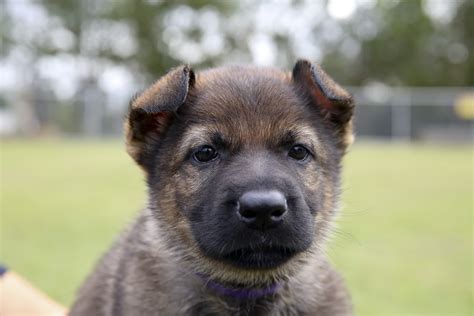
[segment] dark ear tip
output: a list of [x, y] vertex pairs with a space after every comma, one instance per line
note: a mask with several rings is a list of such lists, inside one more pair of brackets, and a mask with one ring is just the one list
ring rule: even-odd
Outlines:
[[188, 78], [188, 83], [191, 88], [194, 85], [195, 81], [195, 74], [192, 68], [189, 64], [186, 64], [181, 66], [183, 74]]
[[191, 66], [188, 64], [186, 64], [179, 67], [183, 70], [182, 71], [187, 75], [190, 72], [192, 71]]
[[312, 64], [309, 60], [305, 59], [298, 59], [295, 66], [310, 66]]
[[311, 62], [305, 59], [298, 59], [293, 69], [293, 74], [294, 76], [298, 74], [304, 69], [310, 69], [312, 64]]
[[319, 68], [320, 69], [321, 67], [318, 63], [309, 61], [310, 60], [304, 59], [298, 59], [295, 65], [293, 70], [294, 72], [297, 71], [305, 70], [314, 71], [314, 70]]

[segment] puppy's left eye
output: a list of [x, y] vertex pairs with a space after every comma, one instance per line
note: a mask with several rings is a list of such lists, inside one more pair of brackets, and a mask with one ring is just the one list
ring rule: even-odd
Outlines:
[[208, 162], [217, 158], [218, 154], [216, 150], [216, 149], [211, 146], [207, 145], [201, 147], [194, 152], [193, 157], [196, 161], [201, 162]]
[[288, 156], [295, 160], [302, 161], [306, 159], [309, 155], [309, 152], [304, 146], [300, 145], [295, 145], [289, 150], [288, 155]]

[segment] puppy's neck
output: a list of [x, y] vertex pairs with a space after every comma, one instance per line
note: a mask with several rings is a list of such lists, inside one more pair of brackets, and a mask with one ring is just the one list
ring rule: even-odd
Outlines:
[[206, 288], [212, 291], [217, 295], [234, 299], [240, 300], [257, 299], [265, 297], [269, 297], [277, 294], [282, 287], [282, 283], [276, 283], [270, 284], [264, 287], [256, 287], [234, 286], [227, 285], [216, 281], [206, 276], [201, 274], [197, 274], [198, 278], [202, 281]]

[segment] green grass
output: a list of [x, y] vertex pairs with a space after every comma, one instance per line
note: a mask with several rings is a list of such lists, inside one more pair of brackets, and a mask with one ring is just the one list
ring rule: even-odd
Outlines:
[[[425, 146], [360, 144], [353, 147], [345, 162], [344, 191], [344, 205], [338, 228], [328, 249], [331, 258], [345, 277], [351, 290], [358, 315], [471, 315], [473, 303], [472, 280], [473, 270], [473, 148], [468, 146]], [[130, 221], [144, 203], [145, 189], [141, 172], [126, 155], [120, 142], [42, 141], [8, 141], [2, 140], [1, 191], [1, 260], [26, 277], [52, 297], [66, 305], [71, 303], [75, 291], [96, 260], [126, 223]]]

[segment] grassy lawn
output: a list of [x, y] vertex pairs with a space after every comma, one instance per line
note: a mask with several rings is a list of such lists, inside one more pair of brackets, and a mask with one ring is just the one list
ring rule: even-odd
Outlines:
[[[337, 231], [328, 249], [331, 258], [345, 277], [351, 290], [358, 315], [471, 315], [473, 306], [473, 183], [474, 179], [473, 146], [430, 146], [358, 144], [354, 146], [346, 159], [344, 182], [344, 204]], [[24, 276], [55, 299], [67, 305], [73, 300], [75, 291], [98, 257], [108, 246], [114, 237], [144, 203], [145, 189], [141, 172], [126, 154], [120, 141], [95, 142], [71, 141], [1, 141], [1, 260]]]

